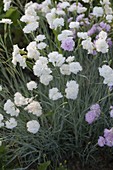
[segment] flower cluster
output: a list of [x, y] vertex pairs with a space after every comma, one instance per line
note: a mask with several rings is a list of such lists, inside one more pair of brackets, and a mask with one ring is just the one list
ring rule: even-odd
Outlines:
[[25, 15], [22, 16], [20, 20], [21, 20], [21, 21], [26, 23], [26, 25], [23, 29], [24, 33], [31, 33], [31, 32], [36, 30], [39, 26], [39, 21], [38, 23], [39, 17], [37, 15], [37, 11], [36, 13], [37, 7], [37, 3], [33, 3], [32, 1], [28, 3], [25, 5]]
[[[4, 105], [4, 110], [10, 117], [5, 122], [5, 119], [1, 113], [0, 116], [0, 127], [4, 126], [8, 129], [12, 129], [16, 127], [17, 126], [17, 122], [19, 122], [15, 119], [17, 119], [18, 116], [19, 118], [20, 111], [19, 107], [21, 107], [23, 108], [24, 105], [24, 110], [28, 112], [28, 113], [32, 113], [32, 114], [37, 116], [38, 117], [42, 115], [42, 108], [39, 102], [34, 100], [32, 99], [34, 98], [25, 98], [21, 93], [17, 92], [14, 95], [14, 102], [12, 102], [9, 98]], [[40, 127], [40, 125], [38, 121], [36, 120], [31, 120], [27, 122], [26, 127], [27, 125], [27, 130], [32, 133], [34, 134], [37, 133]], [[31, 86], [30, 89], [31, 91]], [[31, 81], [30, 83], [32, 83]]]

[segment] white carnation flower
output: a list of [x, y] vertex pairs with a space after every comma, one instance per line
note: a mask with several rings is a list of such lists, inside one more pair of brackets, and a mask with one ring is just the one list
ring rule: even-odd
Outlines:
[[59, 27], [65, 26], [64, 25], [64, 19], [62, 18], [55, 18], [53, 21], [53, 27], [55, 30]]
[[109, 47], [107, 43], [104, 39], [99, 38], [99, 39], [95, 41], [95, 45], [96, 49], [98, 52], [107, 53], [108, 51], [108, 47]]
[[49, 98], [52, 100], [57, 100], [63, 97], [61, 93], [62, 92], [59, 92], [58, 88], [51, 88], [53, 89], [49, 89]]
[[108, 22], [109, 23], [111, 23], [113, 19], [113, 15], [108, 15], [107, 14], [106, 19]]
[[13, 22], [12, 23], [11, 19], [7, 19], [3, 18], [0, 22], [1, 23], [3, 23], [11, 25]]
[[19, 45], [13, 45], [13, 51], [12, 55], [13, 57], [12, 62], [16, 67], [17, 63], [18, 62], [23, 69], [26, 67], [27, 67], [26, 62], [26, 58], [20, 54], [20, 50], [18, 46]]
[[70, 75], [71, 73], [69, 64], [63, 64], [60, 68], [60, 70], [61, 74], [66, 75]]
[[66, 60], [67, 63], [70, 63], [74, 61], [75, 57], [76, 56], [69, 56]]
[[37, 83], [35, 81], [31, 81], [27, 83], [27, 87], [29, 91], [30, 89], [32, 92], [32, 90], [37, 88]]
[[15, 118], [10, 118], [9, 120], [5, 122], [7, 130], [8, 129], [12, 129], [16, 127], [17, 125], [17, 120], [16, 122]]
[[94, 49], [94, 45], [91, 41], [91, 38], [89, 36], [87, 39], [83, 40], [81, 44], [82, 44], [84, 50], [85, 48], [88, 52], [88, 54], [92, 54]]
[[100, 76], [104, 77], [104, 82], [103, 83], [108, 85], [109, 86], [113, 86], [113, 69], [107, 65], [103, 65], [102, 68], [100, 66], [99, 69]]
[[62, 33], [58, 35], [58, 40], [61, 41], [62, 41], [69, 37], [73, 35], [73, 32], [69, 30], [64, 30], [61, 32]]
[[36, 31], [36, 30], [39, 26], [39, 22], [30, 22], [32, 23], [28, 23], [23, 29], [23, 32], [27, 34], [32, 32], [35, 31]]
[[54, 80], [53, 79], [53, 76], [48, 74], [47, 75], [45, 74], [43, 75], [41, 75], [40, 78], [40, 82], [45, 85], [47, 85], [45, 86], [49, 85], [50, 81]]
[[65, 9], [70, 6], [70, 3], [68, 2], [63, 2], [59, 4], [59, 7], [63, 9]]
[[39, 42], [45, 40], [46, 39], [45, 35], [39, 34], [40, 35], [36, 36], [35, 41]]
[[66, 58], [62, 56], [64, 55], [58, 53], [57, 51], [54, 51], [48, 54], [49, 62], [50, 62], [55, 66], [59, 67], [64, 63], [65, 59]]
[[82, 39], [87, 39], [88, 37], [88, 36], [87, 32], [79, 32], [78, 31], [77, 36]]
[[107, 4], [105, 5], [104, 6], [105, 14], [108, 15], [112, 15], [113, 13], [113, 11], [111, 7]]
[[87, 8], [86, 7], [78, 6], [77, 7], [77, 13], [79, 14], [83, 13], [87, 11]]
[[30, 120], [32, 121], [27, 122], [27, 130], [31, 133], [36, 134], [39, 130], [40, 126], [39, 122], [35, 120]]
[[28, 53], [27, 52], [27, 57], [32, 59], [33, 58], [36, 60], [38, 60], [40, 55], [40, 53], [37, 48], [37, 43], [35, 41], [31, 41], [33, 42], [30, 42], [26, 49], [27, 49]]
[[42, 112], [42, 108], [39, 102], [37, 101], [33, 101], [25, 107], [24, 110], [27, 110], [28, 112], [33, 114], [39, 117], [40, 115], [41, 117]]
[[107, 33], [106, 32], [102, 30], [99, 34], [99, 38], [106, 40], [107, 36]]
[[18, 116], [20, 111], [18, 111], [20, 110], [16, 108], [13, 102], [9, 99], [8, 99], [4, 105], [4, 109], [6, 112], [6, 113], [11, 115], [12, 116], [16, 116], [17, 117]]
[[102, 7], [98, 7], [96, 5], [93, 9], [93, 15], [97, 17], [99, 17], [103, 16], [104, 12]]
[[82, 71], [82, 68], [79, 62], [72, 62], [69, 64], [70, 72], [71, 72], [75, 74], [76, 74], [80, 71]]
[[37, 48], [40, 50], [45, 49], [47, 46], [47, 44], [43, 42], [39, 42], [41, 43], [37, 44]]
[[10, 7], [12, 0], [3, 0], [4, 6], [4, 11], [7, 11]]
[[28, 103], [28, 98], [25, 98], [24, 95], [23, 97], [21, 93], [17, 92], [14, 94], [14, 102], [16, 106], [21, 106], [29, 104]]
[[69, 27], [69, 28], [73, 28], [71, 29], [76, 28], [78, 29], [80, 26], [79, 22], [75, 21], [77, 22], [70, 22]]
[[66, 94], [66, 98], [69, 99], [75, 100], [77, 97], [79, 89], [79, 85], [75, 82], [77, 81], [72, 80], [68, 82], [67, 82], [66, 86], [68, 87], [65, 89]]

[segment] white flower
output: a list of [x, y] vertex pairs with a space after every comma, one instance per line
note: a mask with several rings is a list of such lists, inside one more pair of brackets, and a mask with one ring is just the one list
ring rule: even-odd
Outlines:
[[2, 85], [0, 85], [0, 91], [2, 91]]
[[30, 113], [34, 113], [33, 114], [39, 117], [42, 113], [42, 108], [39, 102], [37, 101], [33, 101], [25, 107], [24, 110], [26, 110]]
[[67, 100], [68, 99], [73, 99], [74, 101], [77, 97], [79, 89], [79, 85], [75, 82], [77, 81], [72, 80], [68, 82], [67, 82], [66, 86], [68, 87], [65, 89], [66, 95]]
[[86, 12], [87, 10], [87, 8], [86, 7], [78, 6], [77, 7], [77, 13], [81, 14], [82, 13]]
[[77, 74], [79, 71], [82, 71], [82, 68], [79, 62], [72, 62], [69, 64], [70, 70], [70, 72], [75, 73], [73, 74]]
[[107, 5], [105, 4], [109, 5], [110, 3], [110, 1], [108, 0], [103, 0], [99, 2], [103, 5]]
[[113, 15], [108, 15], [107, 14], [106, 19], [108, 22], [109, 23], [111, 23], [113, 19]]
[[37, 83], [35, 81], [31, 81], [27, 83], [27, 87], [29, 91], [30, 89], [32, 92], [32, 90], [37, 88]]
[[55, 18], [53, 21], [53, 27], [55, 30], [59, 27], [65, 26], [64, 25], [64, 19], [62, 18]]
[[4, 109], [6, 112], [6, 113], [11, 115], [12, 116], [16, 116], [17, 117], [18, 116], [20, 111], [18, 111], [20, 110], [16, 108], [13, 102], [9, 99], [8, 99], [4, 105]]
[[88, 50], [88, 54], [92, 54], [94, 49], [94, 45], [91, 41], [91, 38], [89, 36], [87, 39], [83, 40], [81, 44], [82, 44], [83, 48], [84, 49]]
[[40, 82], [45, 85], [47, 85], [45, 86], [49, 85], [49, 82], [53, 80], [53, 76], [48, 74], [47, 75], [45, 74], [43, 75], [41, 75], [40, 78]]
[[83, 2], [88, 3], [91, 1], [89, 0], [82, 0]]
[[39, 42], [44, 40], [45, 39], [46, 39], [45, 35], [39, 34], [41, 35], [36, 36], [35, 41]]
[[39, 77], [43, 75], [47, 75], [51, 73], [52, 73], [51, 69], [49, 68], [47, 64], [48, 64], [48, 61], [46, 57], [40, 57], [39, 60], [36, 61], [34, 66], [33, 67], [34, 76], [35, 74], [38, 78]]
[[63, 30], [61, 34], [58, 35], [58, 40], [61, 41], [62, 41], [69, 37], [73, 35], [73, 32], [69, 30]]
[[99, 34], [99, 38], [106, 40], [107, 36], [107, 33], [106, 32], [102, 30]]
[[30, 120], [32, 121], [27, 122], [27, 130], [31, 133], [36, 134], [39, 130], [40, 126], [39, 122], [35, 120]]
[[63, 64], [60, 68], [60, 70], [61, 74], [66, 75], [70, 75], [71, 73], [69, 64]]
[[93, 15], [97, 17], [99, 17], [103, 16], [104, 12], [102, 7], [98, 7], [96, 5], [93, 9]]
[[79, 32], [78, 31], [77, 36], [82, 39], [87, 39], [88, 37], [88, 36], [87, 32]]
[[63, 9], [64, 9], [70, 6], [70, 3], [68, 2], [63, 2], [59, 4], [59, 7]]
[[46, 0], [41, 3], [41, 8], [40, 6], [42, 13], [46, 13], [50, 12], [50, 7], [49, 7], [51, 4], [51, 0]]
[[75, 57], [76, 56], [69, 56], [66, 60], [67, 63], [70, 63], [74, 61]]
[[9, 120], [5, 122], [6, 126], [6, 128], [11, 129], [15, 128], [17, 125], [17, 120], [16, 122], [15, 118], [10, 118]]
[[24, 95], [23, 97], [21, 93], [17, 92], [14, 94], [14, 102], [17, 106], [21, 106], [29, 104], [28, 103], [28, 98], [25, 98]]
[[54, 51], [48, 54], [49, 62], [50, 62], [55, 66], [59, 67], [64, 63], [65, 59], [65, 57], [62, 57], [64, 56], [56, 51]]
[[79, 22], [75, 21], [77, 22], [70, 22], [69, 27], [70, 28], [77, 28], [78, 29], [80, 27]]
[[55, 29], [54, 28], [53, 22], [56, 17], [56, 9], [54, 8], [50, 11], [52, 12], [47, 13], [46, 16], [47, 21], [51, 29]]
[[113, 13], [113, 11], [111, 7], [107, 4], [105, 5], [104, 6], [105, 14], [108, 15], [112, 15]]
[[4, 11], [6, 11], [10, 8], [11, 2], [13, 0], [3, 0], [4, 6]]
[[37, 44], [36, 41], [32, 41], [32, 43], [31, 41], [27, 47], [28, 54], [27, 52], [27, 57], [32, 59], [32, 58], [36, 60], [39, 59], [40, 53], [37, 48]]
[[63, 97], [61, 93], [59, 92], [58, 88], [54, 87], [56, 88], [49, 89], [49, 98], [52, 100], [57, 100]]
[[13, 51], [12, 55], [13, 57], [12, 62], [16, 67], [17, 63], [18, 62], [23, 69], [26, 67], [27, 67], [26, 62], [26, 58], [20, 54], [20, 50], [18, 46], [19, 45], [13, 45]]
[[1, 23], [3, 23], [11, 25], [13, 22], [12, 23], [11, 19], [7, 19], [3, 18], [0, 22]]
[[25, 10], [25, 15], [23, 15], [20, 19], [21, 21], [26, 23], [27, 24], [23, 29], [24, 33], [31, 33], [31, 32], [36, 30], [39, 26], [39, 21], [38, 23], [39, 17], [37, 16], [37, 12], [36, 11], [38, 7], [38, 4], [32, 2], [27, 4], [26, 3]]
[[99, 69], [100, 76], [104, 77], [104, 82], [103, 83], [108, 85], [109, 86], [113, 86], [113, 69], [107, 65], [103, 65], [102, 68], [100, 66]]
[[27, 34], [32, 32], [35, 31], [36, 31], [36, 30], [39, 26], [39, 22], [30, 22], [32, 23], [28, 23], [23, 29], [23, 32]]
[[46, 48], [47, 46], [47, 44], [43, 42], [40, 42], [37, 46], [38, 49], [41, 50]]
[[96, 49], [98, 52], [107, 53], [108, 51], [108, 47], [109, 47], [107, 43], [104, 39], [99, 38], [99, 39], [95, 41], [95, 45]]

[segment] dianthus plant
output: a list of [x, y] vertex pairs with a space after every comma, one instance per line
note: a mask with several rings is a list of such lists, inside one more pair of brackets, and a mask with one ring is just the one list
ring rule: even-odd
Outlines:
[[[8, 63], [12, 73], [15, 69], [14, 75], [9, 75], [15, 78], [15, 83], [12, 82], [7, 78], [11, 84], [10, 88], [1, 77], [1, 83], [0, 87], [2, 103], [2, 111], [0, 114], [0, 128], [6, 131], [8, 135], [14, 135], [9, 139], [3, 134], [3, 141], [7, 143], [8, 139], [11, 146], [14, 139], [14, 146], [16, 149], [20, 148], [20, 152], [18, 152], [16, 157], [22, 157], [21, 160], [28, 159], [28, 164], [44, 159], [44, 154], [47, 154], [47, 158], [57, 159], [63, 154], [66, 155], [67, 150], [72, 153], [85, 153], [80, 157], [84, 158], [88, 154], [86, 148], [96, 149], [97, 143], [101, 147], [106, 145], [112, 147], [113, 145], [112, 139], [113, 133], [112, 126], [110, 130], [106, 129], [104, 131], [104, 137], [100, 136], [103, 132], [103, 127], [110, 125], [111, 120], [106, 123], [107, 116], [104, 115], [112, 104], [111, 102], [113, 82], [113, 74], [111, 54], [112, 44], [111, 33], [113, 24], [113, 12], [110, 1], [101, 0], [97, 6], [94, 4], [93, 0], [85, 0], [73, 2], [69, 0], [65, 1], [54, 2], [51, 0], [46, 0], [41, 3], [33, 2], [26, 3], [24, 9], [23, 8], [24, 13], [19, 19], [18, 23], [22, 30], [25, 37], [25, 41], [21, 46], [17, 43], [13, 44], [13, 36], [12, 39], [12, 49], [8, 49], [2, 45], [7, 45], [6, 40], [4, 37], [5, 43], [4, 43], [1, 35], [1, 47], [5, 49], [7, 59], [6, 64]], [[4, 24], [5, 33], [12, 28], [14, 23], [11, 19], [3, 18], [0, 22], [0, 24]], [[16, 4], [12, 1], [3, 1], [4, 11], [10, 11]], [[6, 95], [6, 88], [8, 92], [16, 86], [11, 93], [11, 95]], [[20, 84], [16, 74], [20, 74], [22, 81]], [[102, 83], [101, 75], [105, 79]], [[4, 62], [2, 61], [2, 67], [4, 67]], [[54, 153], [53, 158], [51, 157], [52, 153]], [[110, 113], [112, 119], [112, 110]], [[97, 128], [99, 132], [95, 132]], [[8, 36], [11, 40], [11, 35]], [[82, 147], [81, 151], [78, 149]]]

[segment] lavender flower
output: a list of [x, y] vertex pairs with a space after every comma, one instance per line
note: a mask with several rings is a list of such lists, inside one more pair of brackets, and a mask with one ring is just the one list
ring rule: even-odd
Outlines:
[[105, 145], [105, 138], [101, 136], [99, 136], [98, 143], [99, 146], [102, 147]]
[[109, 39], [108, 37], [107, 42], [110, 48], [111, 46], [112, 48], [113, 43], [110, 37]]
[[91, 106], [90, 109], [91, 110], [96, 111], [97, 116], [100, 116], [100, 108], [99, 104], [95, 104]]
[[100, 116], [100, 108], [99, 104], [95, 104], [90, 107], [90, 111], [87, 112], [85, 116], [86, 123], [87, 121], [88, 123], [91, 124]]
[[85, 15], [83, 14], [81, 14], [77, 16], [76, 19], [77, 22], [81, 21]]
[[94, 111], [88, 111], [85, 116], [86, 123], [87, 122], [89, 123], [87, 124], [92, 124], [95, 120], [96, 116], [96, 112]]
[[88, 36], [90, 36], [96, 33], [97, 29], [97, 24], [93, 25], [92, 27], [88, 32]]
[[105, 129], [104, 132], [104, 136], [106, 145], [110, 147], [112, 147], [113, 145], [113, 129], [112, 127], [109, 131], [109, 129]]
[[103, 22], [102, 22], [99, 24], [101, 28], [108, 32], [109, 32], [111, 27], [110, 26], [110, 25]]
[[61, 45], [62, 49], [64, 49], [66, 51], [73, 51], [73, 49], [75, 45], [75, 43], [72, 38], [69, 37], [63, 40]]

